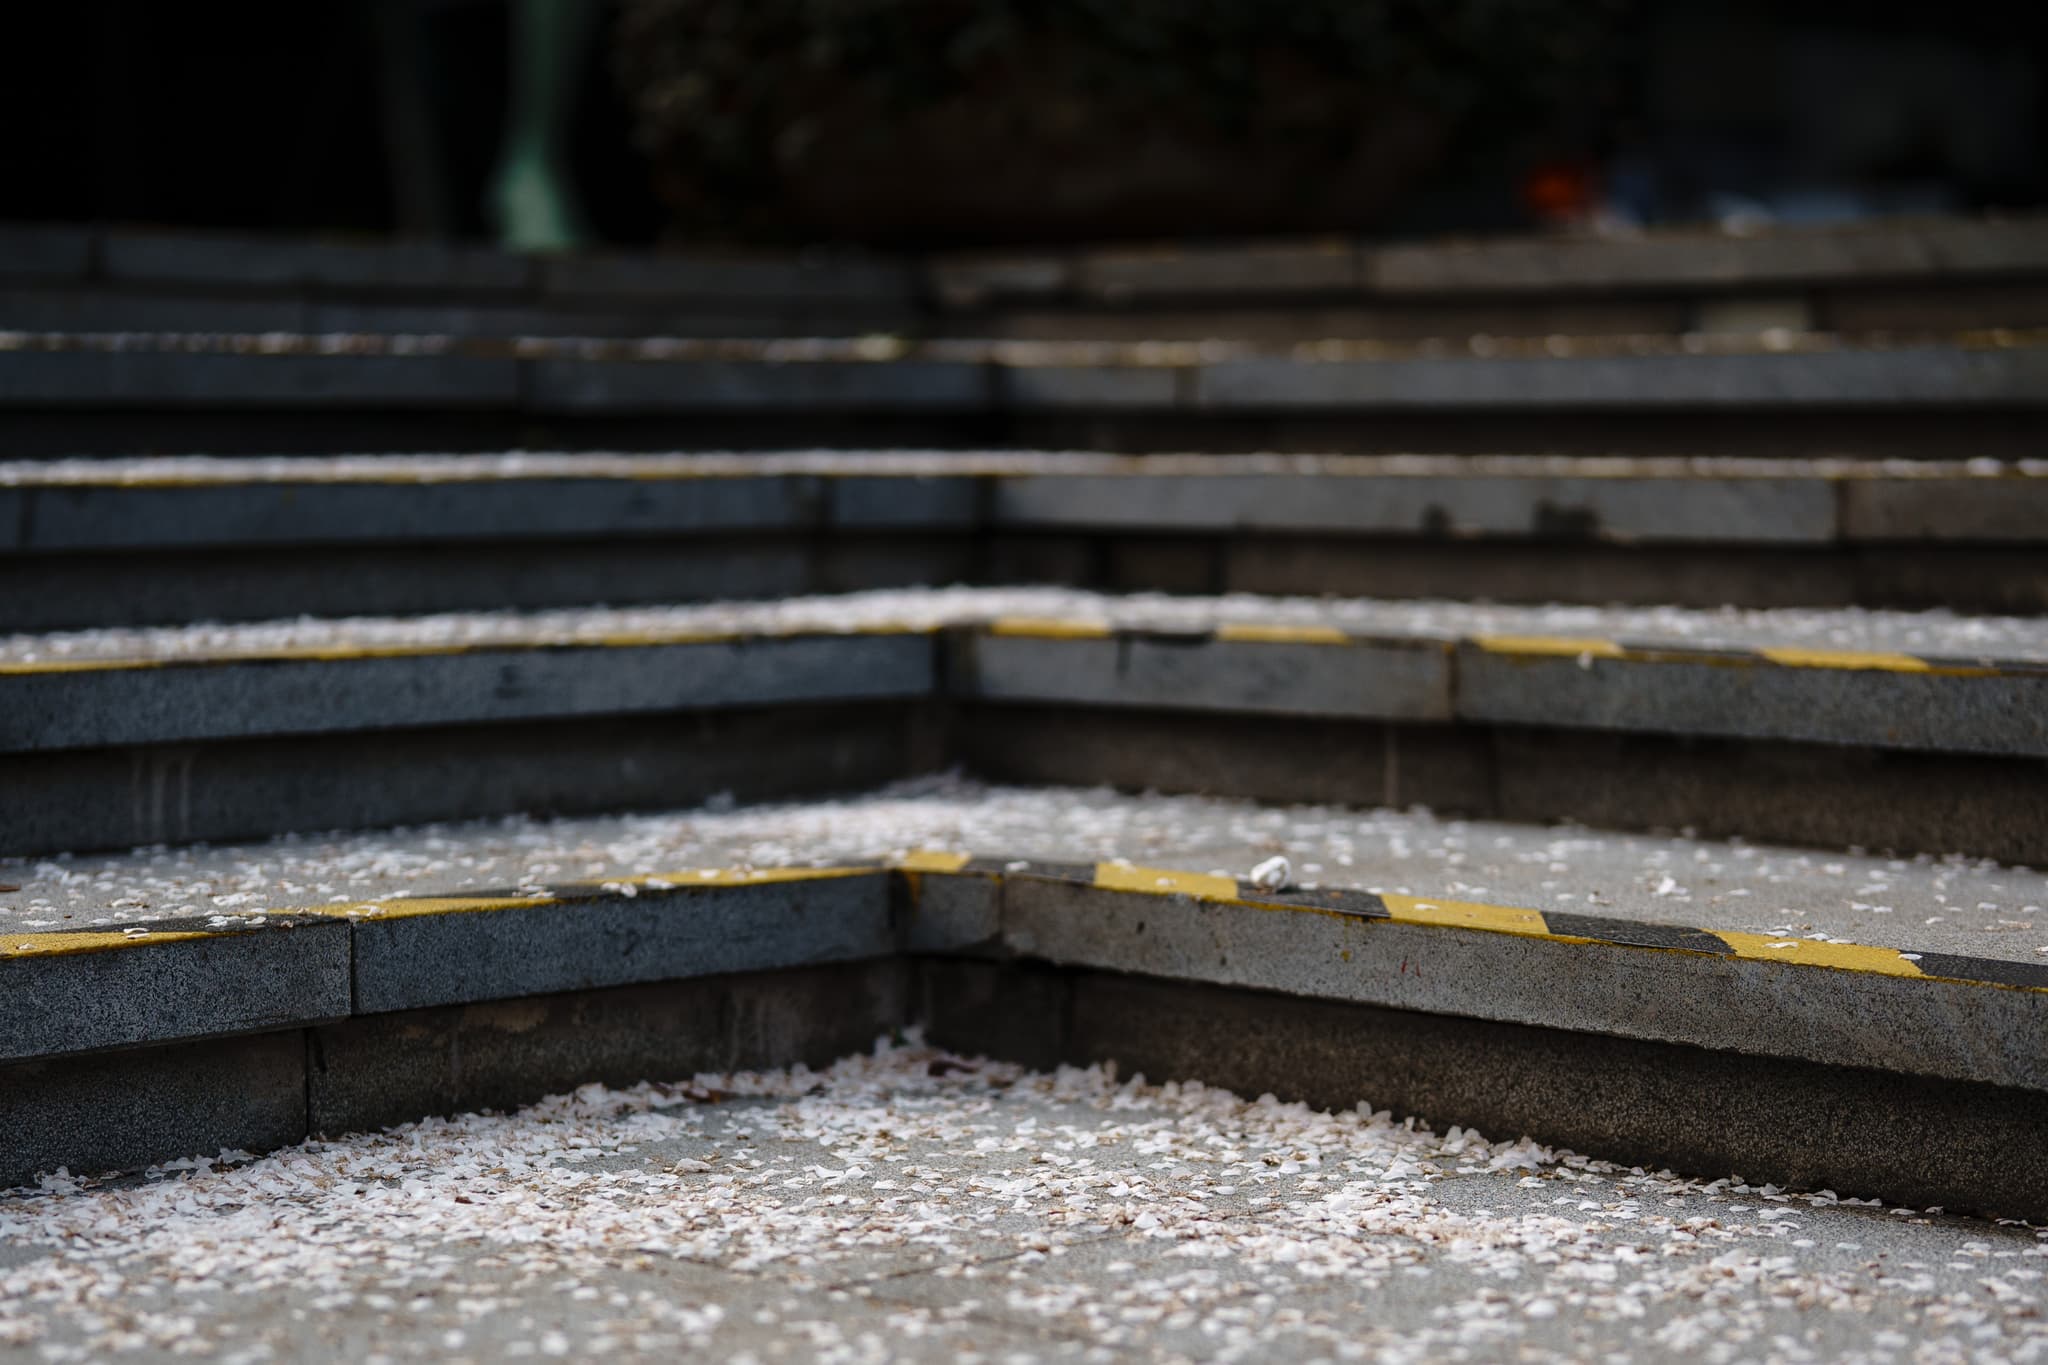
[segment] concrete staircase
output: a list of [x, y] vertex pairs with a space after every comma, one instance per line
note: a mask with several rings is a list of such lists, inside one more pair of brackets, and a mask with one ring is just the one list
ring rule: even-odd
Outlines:
[[[1040, 261], [531, 262], [487, 253], [14, 232], [0, 298], [0, 1183], [509, 1103], [590, 1080], [825, 1058], [914, 1021], [947, 1044], [1035, 1061], [1112, 1058], [1152, 1071], [1329, 1100], [1366, 1098], [1434, 1121], [1527, 1133], [1627, 1160], [2048, 1218], [2048, 349], [2024, 282], [2048, 271], [2041, 224], [1947, 225], [1811, 237], [1364, 250], [1355, 246]], [[1682, 300], [1665, 327], [1392, 340], [1386, 298], [1407, 289], [1404, 317], [1529, 319]], [[1806, 329], [1917, 302], [1924, 329], [1852, 335], [1783, 328], [1743, 301], [1796, 294]], [[560, 453], [412, 454], [563, 438]], [[1356, 324], [1305, 332], [1347, 290]], [[1128, 455], [1026, 448], [1048, 434]]]

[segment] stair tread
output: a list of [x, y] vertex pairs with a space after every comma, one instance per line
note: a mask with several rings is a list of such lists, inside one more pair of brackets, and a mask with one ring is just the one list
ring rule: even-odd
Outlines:
[[[1213, 799], [978, 787], [956, 782], [890, 789], [856, 800], [545, 823], [518, 821], [0, 865], [23, 886], [0, 912], [0, 970], [27, 988], [0, 995], [0, 1056], [27, 1057], [371, 1013], [667, 979], [915, 954], [1010, 957], [2046, 1090], [2039, 1036], [2048, 1008], [2042, 873], [1962, 860], [1901, 860], [1323, 807], [1275, 808]], [[1270, 889], [1245, 878], [1278, 851], [1292, 857], [1298, 884]]]
[[1103, 789], [1023, 789], [954, 780], [912, 782], [862, 798], [620, 816], [482, 821], [402, 830], [291, 836], [261, 844], [187, 847], [54, 859], [0, 860], [0, 877], [22, 888], [0, 899], [0, 933], [65, 931], [140, 922], [229, 920], [266, 912], [328, 910], [402, 896], [441, 896], [671, 874], [679, 886], [706, 869], [836, 866], [887, 862], [914, 850], [950, 850], [987, 858], [1094, 864], [1121, 858], [1163, 868], [1240, 878], [1275, 852], [1289, 856], [1296, 884], [1506, 905], [1608, 920], [1828, 941], [1892, 944], [1904, 949], [2048, 966], [2048, 874], [1976, 859], [1903, 858], [1436, 816], [1428, 812], [1269, 805], [1213, 797], [1117, 794]]
[[1630, 544], [1692, 542], [1789, 545], [1930, 540], [2036, 542], [2048, 536], [2048, 462], [1816, 459], [1202, 455], [1129, 457], [1079, 452], [812, 451], [771, 454], [547, 454], [233, 458], [181, 457], [0, 462], [0, 498], [34, 498], [17, 517], [0, 517], [0, 550], [46, 551], [546, 537], [926, 529], [958, 534], [1068, 527], [1170, 533], [1281, 533], [1509, 537]]
[[1324, 339], [1277, 347], [1245, 342], [906, 340], [899, 338], [469, 338], [445, 335], [0, 332], [0, 402], [11, 409], [77, 406], [237, 410], [453, 407], [573, 415], [649, 412], [1192, 412], [1496, 409], [1768, 410], [2034, 407], [2041, 402], [2048, 331], [1993, 328], [1979, 332], [1842, 335], [1791, 332], [1470, 338], [1411, 342]]
[[1493, 605], [1452, 601], [1123, 595], [1071, 589], [954, 587], [890, 590], [767, 601], [628, 608], [594, 607], [534, 612], [482, 612], [89, 630], [0, 637], [0, 668], [27, 673], [41, 666], [119, 665], [141, 661], [209, 663], [249, 659], [441, 652], [456, 649], [655, 644], [714, 636], [918, 632], [991, 623], [1062, 623], [1085, 629], [1183, 634], [1233, 628], [1333, 630], [1363, 639], [1451, 641], [1531, 642], [1535, 654], [1602, 652], [1601, 645], [1707, 651], [1811, 651], [1816, 667], [1883, 668], [1885, 657], [2048, 665], [2048, 619], [1860, 609], [1727, 609]]

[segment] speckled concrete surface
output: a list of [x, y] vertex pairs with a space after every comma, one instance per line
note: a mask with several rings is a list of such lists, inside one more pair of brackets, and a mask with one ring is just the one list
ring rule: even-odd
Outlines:
[[1530, 1143], [1398, 1123], [1366, 1106], [1332, 1115], [1187, 1084], [1150, 1085], [1098, 1069], [1038, 1074], [925, 1049], [912, 1040], [814, 1072], [704, 1076], [612, 1092], [593, 1085], [512, 1115], [435, 1121], [274, 1154], [176, 1163], [137, 1181], [61, 1177], [0, 1201], [0, 1352], [24, 1359], [345, 1359], [672, 1358], [684, 1353], [736, 1360], [1416, 1360], [2005, 1361], [2048, 1357], [2041, 1303], [2048, 1231], [1839, 1200], [1834, 1195], [1618, 1168]]
[[1104, 475], [1332, 475], [1362, 477], [1886, 479], [1890, 480], [2009, 479], [2017, 475], [2048, 478], [2048, 461], [1793, 459], [1649, 457], [1207, 454], [1133, 456], [1081, 451], [820, 450], [730, 453], [656, 453], [514, 451], [495, 454], [460, 454], [110, 457], [44, 460], [0, 460], [0, 487], [92, 487], [166, 484], [454, 482], [580, 479], [654, 479], [708, 477], [768, 477], [795, 474], [862, 476]]
[[0, 919], [0, 933], [195, 916], [225, 926], [263, 911], [365, 901], [387, 896], [689, 873], [701, 868], [792, 866], [879, 859], [922, 847], [1058, 861], [1127, 859], [1145, 865], [1241, 876], [1275, 853], [1289, 856], [1296, 881], [1811, 939], [1830, 939], [2038, 963], [2048, 960], [2048, 873], [1965, 859], [1893, 858], [1435, 817], [1424, 811], [1363, 811], [1331, 806], [1278, 807], [1200, 797], [1126, 796], [1103, 790], [1004, 788], [944, 779], [903, 785], [860, 799], [552, 821], [511, 820], [371, 833], [293, 836], [262, 844], [146, 850], [120, 855], [0, 862]]
[[1739, 609], [1495, 606], [1450, 601], [1113, 595], [1064, 588], [951, 588], [876, 591], [755, 603], [449, 614], [404, 618], [303, 619], [243, 624], [107, 629], [0, 637], [0, 665], [43, 661], [168, 660], [370, 649], [425, 650], [471, 646], [594, 643], [621, 637], [661, 638], [699, 632], [737, 633], [929, 629], [1009, 617], [1049, 618], [1178, 631], [1206, 630], [1225, 623], [1330, 626], [1360, 634], [1444, 638], [1478, 635], [1558, 636], [1738, 649], [1773, 646], [2048, 662], [2048, 619], [1853, 609]]

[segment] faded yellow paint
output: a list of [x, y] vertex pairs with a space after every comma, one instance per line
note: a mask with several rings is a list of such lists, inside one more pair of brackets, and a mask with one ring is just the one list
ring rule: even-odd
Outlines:
[[1041, 638], [1064, 638], [1079, 639], [1108, 638], [1113, 633], [1106, 623], [1054, 618], [1022, 617], [1005, 617], [993, 620], [986, 627], [987, 633], [997, 636]]
[[931, 873], [958, 873], [973, 857], [970, 853], [936, 850], [915, 850], [893, 861], [892, 866], [903, 871]]
[[1388, 910], [1390, 920], [1399, 923], [1459, 928], [1575, 942], [1588, 942], [1581, 938], [1552, 934], [1540, 910], [1438, 899], [1382, 894], [1381, 900]]
[[392, 919], [456, 913], [467, 913], [554, 905], [559, 903], [553, 895], [532, 897], [401, 897], [324, 907], [322, 913], [354, 917]]
[[1352, 638], [1339, 629], [1329, 626], [1243, 623], [1229, 623], [1216, 628], [1215, 638], [1221, 641], [1339, 645], [1350, 643]]
[[1900, 653], [1811, 649], [1792, 647], [1766, 647], [1757, 651], [1765, 658], [1781, 666], [1807, 668], [1922, 673], [1931, 671], [1928, 662], [1912, 656]]
[[162, 661], [150, 659], [118, 658], [85, 660], [47, 660], [28, 662], [0, 663], [0, 676], [20, 676], [143, 669], [161, 667]]
[[1904, 977], [1919, 978], [1925, 975], [1916, 963], [1905, 959], [1899, 950], [1844, 943], [1826, 942], [1749, 933], [1716, 931], [1716, 936], [1729, 944], [1738, 958]]
[[1576, 658], [1583, 656], [1616, 659], [1625, 657], [1627, 651], [1619, 643], [1602, 639], [1540, 636], [1483, 635], [1471, 637], [1471, 643], [1490, 653]]
[[1210, 874], [1169, 870], [1113, 863], [1098, 863], [1095, 869], [1094, 886], [1103, 889], [1160, 895], [1187, 895], [1209, 900], [1232, 902], [1238, 900], [1238, 886], [1234, 878]]
[[0, 940], [0, 959], [69, 955], [190, 941], [251, 931], [255, 926], [245, 929], [214, 930], [203, 928], [188, 930], [152, 930], [146, 934], [130, 935], [118, 929], [40, 932], [9, 935]]

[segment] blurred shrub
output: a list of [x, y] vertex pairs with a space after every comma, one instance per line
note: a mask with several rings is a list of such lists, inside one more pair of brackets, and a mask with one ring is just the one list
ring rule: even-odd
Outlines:
[[1629, 0], [627, 0], [619, 29], [618, 68], [675, 227], [686, 235], [821, 236], [879, 241], [1000, 241], [1244, 231], [1339, 230], [1365, 226], [1475, 126], [1513, 127], [1566, 107], [1611, 63], [1616, 21]]

